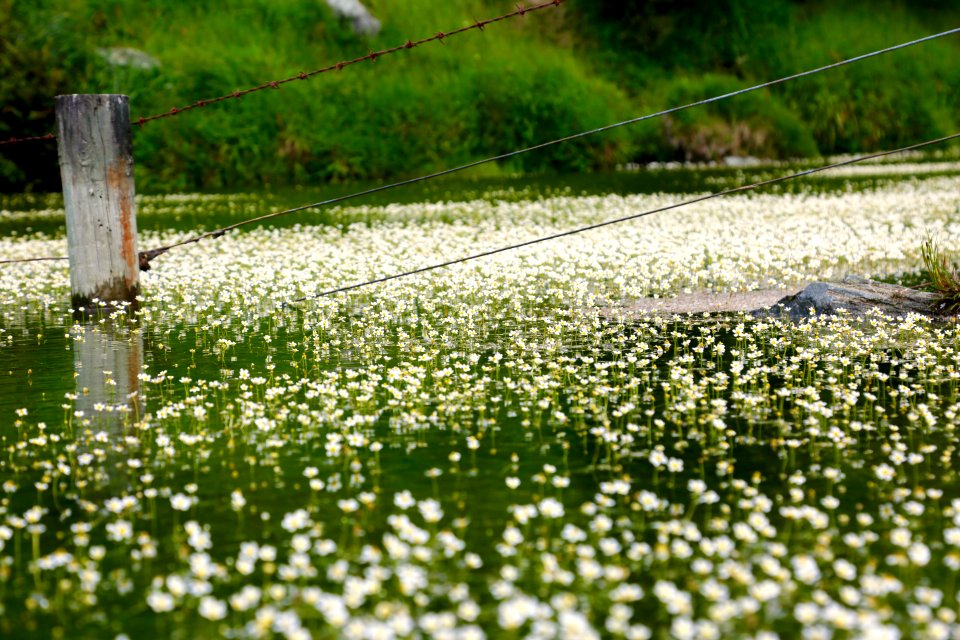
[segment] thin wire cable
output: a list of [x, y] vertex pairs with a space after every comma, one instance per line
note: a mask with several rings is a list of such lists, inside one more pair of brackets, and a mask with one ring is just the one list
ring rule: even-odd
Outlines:
[[48, 261], [52, 261], [67, 260], [69, 257], [64, 256], [60, 257], [40, 257], [34, 258], [12, 259], [8, 259], [0, 260], [0, 265], [5, 264], [25, 263], [29, 262]]
[[[415, 42], [409, 41], [403, 45], [378, 52], [372, 52], [362, 57], [278, 81], [266, 83], [257, 87], [206, 100], [201, 100], [181, 108], [174, 108], [167, 112], [137, 119], [136, 124], [141, 125], [148, 121], [168, 117], [213, 103], [241, 96], [251, 92], [272, 88], [282, 83], [309, 78], [313, 75], [326, 72], [366, 60], [374, 60], [379, 56], [435, 40], [443, 41], [447, 37], [473, 29], [483, 29], [486, 25], [529, 12], [560, 4], [565, 0], [551, 0], [540, 5], [524, 8], [518, 7], [516, 11], [497, 18], [477, 22], [472, 25], [449, 32], [440, 32], [434, 36]], [[942, 32], [872, 52], [758, 85], [680, 107], [609, 126], [608, 129], [680, 111], [689, 108], [779, 84], [790, 80], [824, 71], [954, 34], [960, 33], [960, 27]], [[12, 138], [4, 141], [0, 141], [0, 145], [35, 141], [56, 139], [54, 133], [43, 136], [28, 138]], [[497, 157], [475, 163], [480, 164], [498, 159]], [[564, 140], [559, 140], [542, 145], [547, 146]], [[538, 146], [528, 149], [542, 148]]]
[[[960, 138], [960, 132], [947, 136], [887, 151], [879, 152], [809, 169], [791, 174], [714, 193], [647, 211], [519, 243], [400, 273], [313, 294], [282, 303], [284, 307], [308, 300], [319, 298], [430, 271], [489, 256], [581, 233], [603, 227], [636, 219], [739, 192], [744, 192], [840, 167], [914, 150]], [[68, 257], [42, 257], [36, 258], [0, 260], [0, 264], [6, 264], [42, 261], [64, 260]], [[185, 243], [164, 247], [162, 252]], [[151, 252], [141, 252], [141, 259]], [[196, 238], [188, 242], [197, 242]]]
[[56, 140], [56, 135], [51, 133], [42, 136], [38, 136], [18, 138], [11, 138], [0, 140], [0, 146], [7, 145], [11, 145], [29, 142], [47, 141]]
[[554, 240], [667, 211], [728, 195], [748, 191], [840, 167], [909, 151], [959, 138], [960, 132], [951, 135], [911, 145], [894, 150], [879, 152], [818, 167], [702, 196], [654, 209], [597, 223], [515, 244], [493, 249], [432, 265], [358, 283], [324, 291], [288, 301], [282, 304], [282, 308], [301, 302], [345, 292], [458, 264], [473, 260]]
[[773, 86], [847, 65], [873, 57], [902, 49], [945, 36], [960, 33], [960, 27], [943, 32], [798, 73], [731, 92], [589, 130], [521, 149], [475, 161], [452, 168], [330, 199], [256, 217], [204, 233], [173, 244], [142, 252], [141, 257], [145, 264], [173, 248], [197, 242], [203, 239], [220, 237], [227, 232], [243, 226], [309, 209], [322, 207], [463, 171], [480, 165], [503, 160], [549, 147], [644, 121], [661, 117]]
[[[822, 72], [947, 36], [960, 33], [960, 27], [875, 51], [724, 94], [630, 119], [514, 151], [472, 162], [456, 167], [330, 199], [260, 216], [197, 235], [179, 242], [140, 252], [141, 269], [147, 270], [151, 260], [174, 248], [197, 242], [207, 238], [217, 238], [236, 228], [309, 209], [322, 207], [455, 173], [484, 164], [506, 159], [555, 145], [647, 120], [653, 119], [751, 92]], [[25, 260], [4, 260], [0, 264], [17, 263]], [[46, 260], [56, 260], [64, 258], [42, 258]]]
[[[416, 40], [408, 40], [403, 44], [377, 51], [371, 51], [367, 54], [350, 60], [341, 61], [331, 65], [278, 80], [266, 82], [259, 85], [213, 98], [203, 99], [181, 107], [174, 107], [165, 112], [133, 119], [132, 123], [140, 127], [149, 122], [174, 116], [190, 111], [229, 100], [241, 98], [249, 94], [269, 89], [279, 89], [285, 84], [297, 81], [307, 80], [317, 75], [333, 71], [339, 71], [346, 67], [366, 61], [375, 62], [378, 58], [401, 51], [415, 48], [428, 43], [437, 41], [444, 43], [447, 38], [474, 30], [483, 31], [486, 26], [530, 13], [561, 5], [565, 0], [549, 0], [538, 4], [527, 7], [519, 4], [515, 10], [506, 14], [483, 20], [477, 20], [470, 25], [445, 32], [441, 31], [432, 36]], [[30, 142], [56, 140], [56, 135], [52, 133], [43, 136], [16, 138], [0, 140], [0, 146]]]
[[415, 41], [409, 40], [400, 45], [378, 51], [371, 51], [366, 55], [350, 60], [343, 61], [318, 69], [307, 72], [301, 72], [291, 77], [264, 83], [260, 85], [213, 98], [200, 100], [182, 107], [175, 107], [168, 111], [150, 116], [137, 118], [132, 122], [139, 126], [151, 121], [175, 116], [191, 110], [204, 107], [231, 99], [238, 99], [248, 94], [269, 89], [279, 89], [284, 84], [308, 79], [319, 74], [341, 70], [346, 67], [366, 61], [375, 62], [380, 57], [404, 50], [408, 50], [437, 40], [442, 43], [449, 37], [473, 30], [483, 30], [486, 26], [529, 13], [561, 5], [565, 0], [549, 0], [526, 8], [518, 3], [517, 9], [509, 13], [489, 19], [476, 21], [470, 25], [446, 32], [441, 31], [432, 36]]

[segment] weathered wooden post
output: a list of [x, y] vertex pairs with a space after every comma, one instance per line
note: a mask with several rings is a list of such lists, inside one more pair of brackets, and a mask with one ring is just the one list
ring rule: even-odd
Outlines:
[[90, 310], [94, 300], [128, 302], [135, 308], [139, 287], [139, 268], [134, 191], [133, 165], [128, 97], [124, 95], [65, 95], [56, 97], [56, 114], [58, 134], [58, 147], [65, 207], [73, 308]]

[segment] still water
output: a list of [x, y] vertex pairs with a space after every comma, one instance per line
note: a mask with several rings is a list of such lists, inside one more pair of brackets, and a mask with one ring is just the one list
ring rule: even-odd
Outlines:
[[[474, 245], [478, 228], [507, 241], [688, 194], [749, 182], [765, 173], [715, 169], [515, 180], [441, 182], [353, 207], [319, 212], [173, 256], [144, 279], [144, 304], [134, 316], [109, 308], [86, 322], [73, 320], [63, 265], [36, 264], [0, 275], [0, 634], [6, 637], [465, 638], [840, 637], [956, 634], [960, 561], [960, 490], [956, 444], [960, 340], [956, 326], [911, 318], [819, 319], [803, 324], [736, 316], [652, 317], [629, 315], [610, 305], [636, 286], [665, 296], [689, 284], [695, 263], [712, 289], [724, 289], [726, 262], [785, 282], [802, 267], [809, 276], [841, 264], [891, 271], [916, 269], [915, 252], [899, 230], [922, 219], [952, 237], [957, 225], [956, 174], [944, 170], [912, 181], [867, 175], [829, 180], [727, 205], [754, 223], [730, 234], [799, 234], [823, 228], [822, 208], [871, 230], [884, 255], [867, 252], [782, 265], [766, 255], [749, 264], [721, 241], [692, 263], [687, 251], [709, 218], [675, 218], [676, 223], [573, 241], [552, 253], [532, 252], [388, 287], [282, 308], [281, 302], [336, 283], [458, 255]], [[149, 241], [335, 195], [332, 190], [141, 198], [139, 226]], [[0, 224], [11, 245], [52, 252], [61, 237], [55, 197], [6, 196]]]

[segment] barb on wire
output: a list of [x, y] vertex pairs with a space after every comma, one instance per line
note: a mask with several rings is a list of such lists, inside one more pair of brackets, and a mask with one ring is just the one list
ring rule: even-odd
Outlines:
[[46, 141], [55, 140], [57, 136], [54, 134], [48, 134], [41, 136], [26, 137], [18, 138], [12, 137], [0, 141], [0, 146], [18, 144], [30, 142]]
[[[926, 42], [960, 32], [960, 27], [949, 30], [865, 54], [713, 97], [582, 132], [529, 147], [476, 161], [445, 170], [365, 190], [351, 194], [260, 216], [197, 235], [176, 243], [144, 251], [139, 254], [141, 270], [149, 270], [151, 260], [177, 247], [197, 242], [207, 238], [217, 238], [234, 229], [251, 224], [313, 208], [317, 208], [451, 174], [484, 164], [502, 160], [580, 138], [666, 115], [777, 85], [795, 79], [811, 75]], [[11, 260], [7, 263], [20, 261]]]
[[305, 301], [345, 292], [466, 262], [570, 236], [698, 203], [724, 196], [748, 191], [840, 167], [909, 151], [959, 138], [960, 133], [954, 134], [892, 150], [875, 153], [814, 168], [693, 198], [654, 209], [593, 224], [522, 242], [493, 249], [451, 260], [395, 274], [320, 292], [285, 302], [280, 306], [284, 308]]
[[[549, 0], [526, 8], [519, 4], [515, 11], [499, 16], [483, 20], [476, 20], [470, 25], [446, 32], [441, 31], [432, 36], [417, 40], [407, 40], [403, 44], [383, 50], [371, 51], [366, 55], [349, 60], [341, 61], [322, 68], [306, 72], [301, 72], [287, 78], [266, 82], [257, 86], [232, 92], [221, 96], [198, 100], [191, 104], [180, 107], [174, 107], [165, 112], [133, 119], [133, 124], [140, 126], [152, 121], [172, 117], [193, 110], [232, 99], [239, 99], [249, 94], [269, 89], [279, 89], [285, 84], [300, 80], [307, 80], [317, 75], [333, 71], [339, 71], [348, 66], [366, 61], [375, 62], [380, 57], [436, 41], [444, 45], [447, 38], [472, 30], [484, 31], [486, 26], [528, 13], [561, 5], [565, 0]], [[51, 133], [43, 136], [18, 138], [0, 140], [0, 146], [39, 141], [56, 140], [56, 135]]]
[[791, 80], [815, 74], [942, 37], [960, 32], [960, 27], [858, 56], [716, 96], [578, 133], [522, 149], [475, 161], [459, 166], [346, 195], [259, 216], [189, 238], [177, 243], [160, 247], [141, 253], [141, 264], [149, 265], [150, 261], [173, 248], [197, 242], [204, 239], [220, 237], [225, 233], [240, 227], [314, 208], [318, 208], [459, 172], [481, 165], [503, 160], [581, 138], [708, 104], [784, 83]]
[[417, 40], [408, 40], [400, 45], [377, 51], [372, 51], [360, 57], [335, 63], [323, 68], [297, 74], [283, 79], [267, 82], [260, 85], [217, 97], [200, 100], [185, 106], [173, 108], [166, 112], [134, 119], [133, 123], [139, 126], [151, 121], [171, 117], [192, 110], [232, 99], [237, 99], [249, 94], [269, 89], [280, 89], [282, 85], [299, 80], [306, 80], [320, 74], [341, 70], [345, 67], [367, 61], [374, 62], [380, 57], [436, 41], [444, 45], [447, 38], [472, 30], [483, 31], [486, 26], [518, 16], [552, 7], [559, 6], [565, 0], [549, 0], [526, 8], [518, 4], [516, 10], [500, 16], [483, 20], [477, 20], [473, 24], [450, 31], [441, 31], [432, 36]]

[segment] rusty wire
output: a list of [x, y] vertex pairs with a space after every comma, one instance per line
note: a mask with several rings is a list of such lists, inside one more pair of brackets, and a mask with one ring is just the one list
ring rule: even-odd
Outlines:
[[[430, 271], [497, 254], [573, 235], [675, 209], [728, 195], [750, 191], [829, 170], [919, 149], [960, 138], [960, 132], [895, 149], [860, 156], [770, 179], [736, 187], [634, 214], [597, 223], [515, 244], [489, 250], [479, 253], [396, 274], [320, 292], [283, 303], [285, 306], [315, 298], [327, 296]], [[175, 244], [139, 253], [141, 270], [149, 270], [149, 261], [173, 248], [196, 242], [204, 238], [214, 238], [222, 236], [228, 231], [242, 225], [326, 204], [330, 204], [362, 195], [381, 191], [407, 182], [375, 188], [363, 192], [331, 199], [321, 203], [303, 206], [262, 216], [202, 234]], [[0, 260], [0, 264], [63, 260], [67, 257], [41, 257], [36, 258]]]
[[238, 99], [249, 94], [269, 89], [278, 89], [284, 84], [308, 79], [319, 74], [341, 70], [346, 67], [366, 61], [375, 62], [378, 58], [397, 52], [414, 48], [435, 41], [443, 42], [449, 37], [473, 30], [482, 30], [488, 25], [551, 7], [559, 6], [565, 0], [550, 0], [527, 7], [518, 4], [514, 11], [497, 17], [476, 21], [470, 25], [446, 32], [441, 31], [432, 36], [417, 40], [408, 40], [403, 44], [377, 51], [371, 51], [366, 55], [349, 60], [338, 62], [329, 66], [307, 72], [301, 72], [295, 75], [279, 80], [264, 83], [260, 85], [217, 97], [200, 100], [182, 107], [175, 107], [166, 112], [145, 117], [137, 118], [131, 122], [139, 126], [151, 121], [171, 117], [192, 110], [232, 99]]
[[[141, 270], [148, 271], [152, 260], [174, 248], [198, 242], [207, 238], [217, 238], [236, 228], [309, 209], [325, 206], [458, 172], [487, 163], [498, 161], [628, 125], [682, 111], [784, 83], [788, 81], [808, 76], [953, 34], [960, 33], [960, 27], [949, 30], [815, 68], [727, 93], [615, 123], [510, 152], [472, 162], [452, 168], [322, 201], [266, 214], [196, 235], [179, 242], [140, 252], [139, 257]], [[920, 147], [955, 138], [955, 135], [911, 147], [864, 157], [853, 162]], [[0, 264], [7, 264], [43, 260], [62, 260], [64, 257], [19, 260], [15, 259], [1, 260]], [[549, 6], [549, 2], [539, 6]]]
[[[239, 99], [249, 94], [270, 89], [279, 89], [284, 85], [291, 82], [307, 80], [317, 75], [334, 71], [339, 71], [349, 66], [368, 61], [375, 62], [378, 58], [401, 51], [412, 49], [425, 44], [437, 41], [444, 44], [447, 38], [474, 30], [483, 31], [486, 26], [529, 13], [561, 5], [565, 0], [549, 0], [529, 7], [518, 4], [514, 11], [495, 17], [476, 21], [470, 25], [449, 31], [441, 31], [431, 36], [417, 40], [408, 40], [400, 45], [377, 51], [371, 51], [367, 54], [353, 59], [341, 61], [331, 65], [278, 80], [266, 82], [256, 86], [216, 97], [198, 100], [188, 105], [172, 108], [166, 112], [135, 118], [131, 122], [139, 127], [149, 122], [172, 117], [190, 111], [233, 99]], [[12, 138], [0, 141], [0, 145], [8, 145], [28, 142], [53, 140], [57, 137], [53, 133], [43, 136], [20, 138]]]
[[440, 171], [318, 202], [266, 214], [196, 235], [176, 243], [141, 252], [140, 257], [141, 264], [148, 270], [150, 261], [176, 247], [194, 243], [207, 238], [217, 238], [236, 228], [314, 208], [318, 208], [455, 173], [481, 165], [503, 160], [588, 136], [705, 105], [823, 72], [951, 34], [960, 33], [960, 28], [954, 29], [843, 60], [819, 67], [715, 96], [578, 133]]
[[0, 140], [0, 146], [17, 144], [29, 142], [48, 141], [56, 139], [56, 135], [51, 133], [42, 136], [38, 136], [17, 138], [16, 137]]

